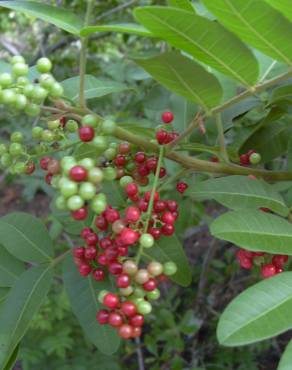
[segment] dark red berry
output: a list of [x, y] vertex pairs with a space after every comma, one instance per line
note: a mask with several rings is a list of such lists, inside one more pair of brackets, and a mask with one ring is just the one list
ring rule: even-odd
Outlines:
[[74, 181], [79, 182], [85, 181], [87, 179], [88, 173], [86, 169], [84, 167], [80, 166], [74, 166], [70, 171], [69, 176], [70, 174], [70, 178]]
[[152, 290], [156, 289], [157, 285], [156, 281], [154, 280], [156, 279], [150, 278], [147, 282], [143, 284], [143, 289], [146, 291], [154, 291]]
[[240, 155], [240, 164], [243, 166], [248, 166], [250, 164], [249, 155], [247, 154], [244, 154]]
[[104, 280], [105, 276], [104, 271], [100, 269], [95, 269], [92, 273], [92, 275], [93, 279], [97, 281], [101, 281]]
[[51, 159], [52, 158], [45, 156], [47, 157], [42, 157], [40, 160], [40, 166], [43, 170], [47, 170], [48, 169], [48, 165]]
[[161, 167], [159, 173], [159, 178], [164, 178], [162, 177], [166, 176], [167, 171], [166, 170], [164, 167]]
[[174, 118], [174, 116], [172, 112], [168, 111], [165, 112], [164, 111], [161, 118], [164, 123], [168, 124], [172, 122]]
[[91, 273], [91, 269], [92, 270], [90, 265], [84, 263], [80, 265], [79, 266], [79, 274], [82, 276], [87, 276]]
[[160, 238], [161, 234], [161, 230], [158, 228], [150, 227], [152, 228], [149, 228], [148, 232], [152, 235], [155, 240], [158, 240]]
[[115, 158], [114, 162], [117, 167], [122, 167], [126, 165], [127, 161], [125, 156], [120, 154]]
[[134, 196], [138, 193], [139, 189], [137, 185], [134, 183], [130, 183], [126, 185], [125, 189], [128, 196]]
[[115, 275], [120, 275], [122, 273], [123, 269], [123, 267], [121, 263], [117, 262], [112, 262], [111, 264], [110, 262], [108, 269], [110, 274]]
[[144, 316], [140, 314], [136, 314], [136, 315], [130, 318], [130, 324], [134, 326], [135, 327], [142, 327], [144, 323]]
[[169, 211], [174, 212], [177, 210], [178, 206], [177, 202], [173, 200], [168, 200], [167, 203], [167, 209], [168, 207]]
[[127, 142], [123, 142], [125, 143], [120, 143], [118, 149], [119, 149], [119, 153], [122, 154], [129, 154], [131, 150], [131, 145]]
[[122, 317], [119, 313], [113, 312], [111, 313], [110, 313], [108, 321], [109, 324], [114, 327], [120, 327], [123, 323], [123, 319]]
[[117, 210], [110, 207], [107, 207], [106, 211], [104, 212], [104, 216], [108, 223], [112, 224], [113, 223], [117, 220], [120, 219], [120, 215], [118, 211]]
[[35, 166], [34, 162], [31, 161], [27, 163], [26, 166], [25, 172], [27, 175], [31, 175], [35, 170], [36, 167]]
[[78, 221], [85, 220], [87, 218], [88, 212], [86, 207], [83, 207], [78, 210], [74, 211], [71, 212], [71, 214], [72, 218]]
[[60, 118], [60, 124], [62, 128], [63, 126], [63, 129], [66, 125], [67, 121], [67, 117], [64, 116]]
[[131, 206], [129, 206], [125, 211], [125, 218], [127, 222], [133, 223], [137, 222], [140, 218], [141, 214], [140, 215], [140, 211], [137, 207]]
[[128, 301], [121, 303], [121, 309], [124, 314], [129, 317], [132, 317], [136, 315], [137, 314], [137, 310], [136, 305], [132, 302]]
[[164, 223], [168, 224], [173, 225], [175, 221], [175, 217], [174, 216], [171, 212], [167, 211], [163, 213], [161, 219]]
[[162, 226], [161, 230], [162, 234], [166, 236], [170, 236], [173, 235], [175, 230], [173, 225], [171, 224], [166, 224]]
[[139, 163], [139, 164], [143, 163], [146, 159], [146, 156], [144, 152], [137, 152], [134, 157], [135, 162]]
[[106, 231], [108, 227], [108, 223], [106, 219], [102, 216], [97, 216], [95, 220], [95, 224], [98, 229], [102, 231]]
[[84, 228], [83, 228], [80, 234], [80, 236], [84, 239], [89, 235], [94, 232], [93, 231], [90, 227], [86, 227]]
[[97, 312], [96, 319], [99, 323], [99, 324], [104, 325], [108, 323], [109, 317], [109, 312], [106, 310], [100, 310]]
[[[148, 202], [150, 201], [151, 195], [152, 192], [150, 191], [146, 191], [144, 195], [144, 199]], [[156, 191], [154, 194], [154, 201], [158, 201], [159, 199], [159, 193]]]
[[130, 285], [131, 281], [131, 279], [129, 275], [124, 273], [116, 277], [116, 283], [119, 288], [126, 288]]
[[136, 243], [139, 237], [139, 233], [130, 228], [124, 228], [121, 233], [120, 236], [120, 238], [125, 245], [132, 245]]
[[154, 211], [158, 213], [160, 213], [164, 211], [165, 211], [165, 210], [167, 206], [166, 202], [161, 200], [159, 200], [155, 202], [154, 205]]
[[99, 238], [98, 240], [98, 235], [94, 233], [91, 233], [86, 236], [85, 241], [88, 246], [96, 246], [96, 243], [97, 245]]
[[106, 237], [102, 238], [99, 242], [99, 246], [103, 249], [105, 249], [111, 247], [113, 245], [111, 239], [110, 241], [109, 237]]
[[94, 137], [94, 129], [90, 126], [83, 126], [79, 128], [79, 136], [81, 141], [86, 142], [92, 141]]
[[149, 170], [150, 171], [155, 172], [157, 167], [158, 162], [157, 158], [153, 157], [146, 159], [146, 166]]
[[272, 264], [267, 264], [263, 266], [262, 266], [261, 270], [261, 274], [263, 278], [268, 278], [273, 276], [277, 274], [277, 267]]
[[112, 293], [108, 293], [104, 296], [103, 303], [104, 305], [109, 308], [114, 309], [118, 307], [120, 303], [119, 299], [117, 295]]
[[137, 204], [139, 209], [141, 210], [139, 211], [146, 212], [148, 208], [148, 202], [143, 199], [140, 199]]
[[84, 256], [85, 248], [83, 247], [76, 247], [73, 249], [73, 253], [74, 257], [78, 258], [82, 259], [80, 258], [84, 258]]
[[97, 255], [97, 251], [95, 247], [93, 246], [89, 246], [85, 249], [84, 256], [87, 260], [91, 260], [95, 259]]
[[53, 176], [53, 174], [52, 173], [48, 173], [45, 177], [45, 180], [48, 185], [51, 185], [52, 180]]
[[272, 259], [272, 264], [276, 266], [278, 268], [282, 268], [284, 264], [288, 261], [288, 255], [275, 255]]
[[166, 143], [167, 141], [168, 134], [166, 130], [161, 129], [156, 132], [156, 139], [158, 143], [158, 144], [162, 145]]
[[188, 187], [188, 186], [189, 185], [184, 182], [179, 182], [176, 187], [177, 191], [180, 193], [184, 193]]

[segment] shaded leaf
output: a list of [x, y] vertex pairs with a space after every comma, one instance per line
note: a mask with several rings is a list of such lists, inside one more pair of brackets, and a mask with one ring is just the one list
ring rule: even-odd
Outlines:
[[257, 81], [258, 73], [258, 65], [256, 59], [248, 48], [236, 37], [219, 24], [208, 19], [179, 9], [153, 6], [151, 7], [145, 7], [136, 9], [134, 13], [136, 19], [154, 34], [165, 40], [175, 47], [186, 52], [195, 58], [247, 86], [253, 85]]
[[108, 282], [96, 282], [90, 277], [84, 277], [80, 276], [71, 256], [70, 254], [65, 260], [63, 264], [63, 270], [64, 282], [72, 307], [72, 309], [78, 320], [86, 335], [97, 348], [103, 353], [110, 355], [117, 351], [120, 343], [120, 340], [115, 329], [107, 325], [99, 325], [96, 320], [96, 313], [102, 306], [97, 300], [98, 291], [105, 289], [110, 290], [111, 286]]
[[25, 14], [39, 18], [60, 28], [70, 33], [78, 35], [83, 26], [81, 19], [67, 9], [63, 9], [59, 7], [56, 7], [38, 2], [34, 1], [17, 1], [1, 1], [0, 6], [14, 10], [24, 12]]
[[176, 235], [169, 237], [163, 237], [154, 243], [156, 244], [147, 250], [147, 254], [154, 258], [158, 261], [163, 263], [165, 262], [172, 261], [176, 263], [178, 268], [177, 273], [170, 278], [178, 284], [184, 286], [188, 286], [191, 282], [192, 277], [187, 257], [186, 256], [182, 245]]
[[10, 289], [11, 288], [8, 288], [0, 287], [0, 309], [1, 307], [1, 306], [5, 301], [9, 293]]
[[12, 370], [14, 367], [15, 363], [16, 363], [19, 351], [19, 347], [20, 345], [18, 344], [11, 356], [6, 365], [4, 369], [2, 370]]
[[170, 52], [145, 60], [135, 60], [141, 66], [158, 81], [167, 88], [184, 97], [203, 106], [206, 110], [217, 105], [220, 101], [222, 97], [222, 89], [216, 78], [208, 72], [201, 66], [188, 58], [181, 55], [175, 52]]
[[244, 41], [251, 45], [265, 54], [270, 56], [279, 61], [292, 65], [292, 46], [290, 42], [292, 31], [292, 24], [280, 13], [269, 5], [264, 1], [227, 0], [202, 0], [207, 7], [218, 19], [225, 27], [239, 36]]
[[251, 208], [258, 209], [261, 207], [266, 207], [283, 216], [287, 216], [289, 214], [289, 210], [280, 194], [270, 185], [262, 181], [255, 179], [251, 179], [246, 176], [240, 176], [237, 175], [211, 179], [198, 183], [192, 188], [188, 189], [186, 193], [197, 200], [213, 199], [227, 207], [233, 209], [238, 209]]
[[250, 210], [242, 210], [236, 211], [228, 212], [218, 217], [211, 225], [211, 231], [212, 235], [220, 239], [226, 240], [246, 249], [254, 251], [260, 251], [277, 254], [285, 254], [292, 255], [291, 243], [292, 241], [292, 226], [288, 221], [277, 216], [260, 211]]
[[280, 370], [289, 370], [291, 369], [292, 359], [292, 339], [288, 344], [281, 358], [279, 365], [277, 369]]
[[11, 289], [9, 294], [0, 313], [0, 325], [1, 329], [0, 338], [0, 367], [1, 369], [6, 366], [18, 344], [26, 332], [32, 319], [46, 296], [51, 285], [53, 276], [52, 270], [50, 266], [44, 266], [40, 267], [34, 267], [24, 272]]
[[81, 35], [83, 36], [87, 36], [93, 33], [100, 32], [113, 32], [122, 33], [133, 34], [141, 36], [154, 37], [154, 35], [144, 27], [138, 24], [132, 23], [120, 23], [116, 24], [109, 24], [94, 26], [90, 26], [86, 27], [81, 30]]
[[292, 85], [284, 85], [286, 86], [282, 86], [273, 90], [269, 103], [270, 104], [276, 103], [280, 101], [287, 101], [290, 105], [292, 101]]
[[[124, 91], [130, 89], [126, 85], [113, 81], [104, 80], [100, 80], [90, 75], [85, 75], [85, 96], [87, 100], [102, 97], [110, 94]], [[62, 82], [64, 90], [64, 96], [74, 101], [78, 100], [79, 96], [79, 86], [80, 80], [79, 75], [68, 79]]]
[[285, 272], [278, 275], [260, 282], [244, 291], [231, 302], [227, 307], [220, 318], [217, 330], [217, 336], [220, 343], [226, 346], [237, 346], [252, 343], [275, 336], [287, 330], [292, 328], [292, 318], [290, 313], [292, 309], [292, 272]]
[[16, 212], [0, 218], [0, 242], [8, 251], [10, 253], [17, 258], [24, 261], [43, 262], [50, 260], [53, 255], [52, 242], [45, 226], [40, 220], [28, 214], [20, 212]]
[[0, 287], [12, 287], [18, 278], [23, 272], [25, 268], [24, 264], [18, 260], [10, 254], [7, 251], [4, 247], [0, 245]]

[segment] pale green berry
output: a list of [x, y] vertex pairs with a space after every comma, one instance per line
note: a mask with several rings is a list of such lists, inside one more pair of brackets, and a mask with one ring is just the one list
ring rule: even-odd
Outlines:
[[48, 58], [42, 57], [44, 58], [40, 58], [37, 62], [37, 65], [36, 65], [38, 72], [42, 73], [46, 73], [50, 72], [52, 68], [52, 64], [50, 60]]

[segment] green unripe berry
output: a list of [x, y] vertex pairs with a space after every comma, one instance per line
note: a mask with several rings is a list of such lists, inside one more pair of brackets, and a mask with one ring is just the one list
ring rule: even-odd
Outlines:
[[42, 74], [39, 79], [40, 85], [44, 88], [48, 90], [50, 90], [55, 82], [56, 82], [53, 76], [49, 74]]
[[115, 142], [111, 142], [113, 143], [110, 143], [109, 147], [114, 149], [117, 150], [118, 146], [119, 145]]
[[17, 81], [17, 86], [19, 87], [23, 87], [29, 84], [30, 84], [30, 82], [28, 78], [23, 76], [22, 76], [18, 78]]
[[16, 55], [12, 57], [11, 60], [11, 64], [14, 65], [18, 63], [25, 63], [25, 60], [23, 56], [20, 55]]
[[26, 169], [27, 168], [25, 163], [23, 162], [19, 162], [15, 163], [12, 167], [12, 172], [16, 174], [21, 174], [25, 173]]
[[98, 295], [98, 301], [101, 303], [103, 303], [104, 298], [109, 292], [106, 290], [101, 290]]
[[23, 140], [23, 136], [21, 132], [17, 131], [15, 132], [13, 132], [10, 137], [10, 141], [16, 143], [21, 143]]
[[22, 154], [23, 154], [23, 146], [19, 143], [13, 143], [11, 145], [10, 143], [9, 149], [9, 153], [12, 155], [10, 156], [16, 157]]
[[65, 127], [66, 131], [71, 132], [69, 133], [73, 133], [77, 132], [78, 128], [79, 127], [77, 122], [73, 120], [69, 120], [66, 124]]
[[104, 169], [103, 172], [105, 180], [110, 181], [115, 180], [117, 175], [116, 170], [117, 169], [110, 167], [108, 167]]
[[145, 301], [140, 301], [142, 302], [139, 302], [137, 306], [137, 310], [140, 314], [145, 315], [149, 314], [152, 310], [152, 306], [149, 302]]
[[28, 103], [25, 109], [25, 113], [30, 116], [34, 117], [39, 115], [41, 110], [39, 106], [33, 103], [29, 103], [29, 105]]
[[5, 144], [1, 143], [3, 144], [0, 144], [0, 156], [4, 154], [5, 153], [7, 153], [7, 149], [8, 150]]
[[60, 124], [59, 120], [56, 120], [52, 121], [48, 121], [47, 124], [49, 130], [54, 130], [58, 128], [59, 126], [60, 128]]
[[40, 144], [35, 147], [35, 151], [37, 154], [41, 154], [45, 153], [48, 149], [46, 145], [44, 144]]
[[104, 176], [102, 170], [96, 167], [90, 169], [88, 173], [88, 177], [89, 181], [93, 183], [94, 184], [98, 184], [102, 182]]
[[63, 181], [60, 186], [60, 191], [63, 196], [67, 198], [72, 197], [72, 196], [77, 194], [78, 192], [78, 186], [75, 182], [68, 180], [64, 181]]
[[13, 75], [17, 77], [26, 76], [28, 73], [29, 68], [27, 67], [29, 66], [24, 63], [17, 63], [12, 66]]
[[156, 300], [160, 298], [160, 291], [157, 289], [152, 290], [154, 291], [147, 292], [146, 296], [147, 296], [148, 299], [152, 300]]
[[55, 140], [55, 136], [54, 133], [53, 133], [49, 130], [43, 130], [42, 135], [41, 137], [42, 141], [49, 142], [53, 142]]
[[103, 154], [105, 158], [109, 160], [113, 160], [116, 157], [117, 153], [116, 149], [112, 148], [108, 148]]
[[91, 158], [85, 158], [81, 159], [78, 163], [79, 165], [83, 167], [87, 170], [89, 171], [94, 168], [95, 164], [95, 161]]
[[32, 128], [32, 138], [35, 139], [40, 139], [42, 136], [43, 130], [44, 129], [38, 126], [36, 126]]
[[16, 100], [16, 94], [14, 90], [10, 89], [7, 89], [2, 91], [2, 99], [1, 99], [4, 104], [14, 104]]
[[101, 199], [98, 195], [94, 197], [91, 202], [91, 207], [94, 212], [99, 215], [100, 214], [106, 210], [107, 204], [105, 200], [103, 199]]
[[144, 299], [142, 298], [132, 297], [131, 296], [129, 300], [134, 303], [136, 307], [137, 307], [139, 303], [144, 302]]
[[168, 261], [170, 262], [166, 262], [163, 266], [163, 272], [166, 276], [170, 276], [174, 275], [177, 271], [177, 266], [174, 262]]
[[106, 120], [102, 122], [101, 128], [102, 132], [106, 135], [110, 135], [114, 133], [116, 129], [116, 125], [114, 121], [108, 120]]
[[249, 157], [250, 163], [254, 165], [259, 164], [261, 161], [261, 155], [258, 153], [252, 153]]
[[154, 239], [152, 235], [151, 234], [145, 233], [146, 234], [142, 234], [139, 240], [141, 246], [145, 248], [151, 248], [154, 244]]
[[67, 206], [69, 210], [74, 211], [78, 210], [84, 206], [84, 200], [78, 195], [74, 195], [69, 198], [67, 202]]
[[92, 145], [93, 145], [99, 150], [102, 152], [106, 150], [108, 146], [108, 142], [106, 138], [107, 137], [101, 136], [95, 136], [93, 140], [92, 141]]
[[52, 68], [52, 64], [50, 60], [47, 58], [43, 57], [38, 60], [36, 65], [38, 72], [42, 73], [46, 73], [50, 72]]
[[12, 163], [12, 158], [10, 154], [6, 153], [4, 153], [1, 157], [0, 162], [2, 166], [6, 168], [7, 167], [9, 167]]
[[70, 156], [66, 156], [62, 158], [60, 164], [62, 169], [65, 174], [69, 174], [69, 173], [72, 168], [72, 167], [76, 166], [77, 163], [74, 157]]
[[127, 186], [128, 184], [133, 182], [133, 178], [130, 176], [123, 176], [120, 180], [119, 182], [121, 186], [122, 188], [123, 186], [123, 188]]
[[61, 84], [57, 82], [53, 82], [55, 83], [50, 87], [49, 91], [49, 95], [53, 97], [61, 97], [63, 95], [64, 91], [64, 90]]
[[16, 97], [15, 101], [14, 106], [17, 110], [21, 110], [25, 109], [26, 105], [27, 105], [28, 101], [25, 95], [21, 94], [17, 94]]
[[80, 185], [79, 194], [82, 198], [84, 200], [88, 200], [93, 199], [96, 194], [96, 188], [92, 183], [88, 182], [85, 182]]
[[10, 86], [13, 82], [13, 79], [10, 73], [3, 73], [1, 74], [0, 75], [0, 85], [5, 88], [6, 87]]
[[133, 292], [133, 287], [131, 286], [126, 287], [128, 288], [120, 288], [119, 290], [121, 295], [126, 297], [130, 296]]
[[31, 98], [34, 96], [35, 88], [36, 87], [32, 84], [30, 83], [26, 85], [25, 85], [23, 89], [23, 93], [26, 97]]
[[35, 86], [34, 91], [32, 98], [35, 102], [40, 103], [41, 103], [45, 100], [48, 95], [48, 91], [42, 87], [40, 86]]
[[141, 288], [135, 288], [133, 295], [138, 298], [144, 298], [145, 296], [145, 291]]
[[65, 210], [67, 209], [67, 205], [66, 198], [62, 196], [58, 196], [55, 200], [55, 205], [58, 210]]
[[59, 175], [54, 174], [54, 176], [52, 178], [51, 182], [51, 186], [54, 188], [58, 188], [59, 186], [59, 182], [61, 178], [61, 176]]
[[96, 116], [92, 114], [87, 114], [89, 115], [85, 115], [82, 119], [81, 124], [84, 126], [89, 126], [95, 128], [98, 126], [98, 118]]

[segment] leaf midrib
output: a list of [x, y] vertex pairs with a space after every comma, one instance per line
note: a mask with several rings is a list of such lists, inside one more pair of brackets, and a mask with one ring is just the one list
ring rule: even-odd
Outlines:
[[204, 48], [199, 44], [197, 44], [194, 40], [170, 25], [166, 22], [165, 22], [161, 19], [150, 13], [151, 14], [147, 13], [153, 18], [157, 21], [158, 20], [159, 21], [165, 26], [169, 27], [172, 31], [176, 32], [182, 37], [188, 41], [192, 44], [200, 49], [221, 65], [227, 70], [234, 76], [244, 85], [250, 87], [250, 86], [249, 82], [242, 78], [238, 73], [233, 70], [220, 59], [217, 58], [216, 55], [212, 54], [211, 52]]

